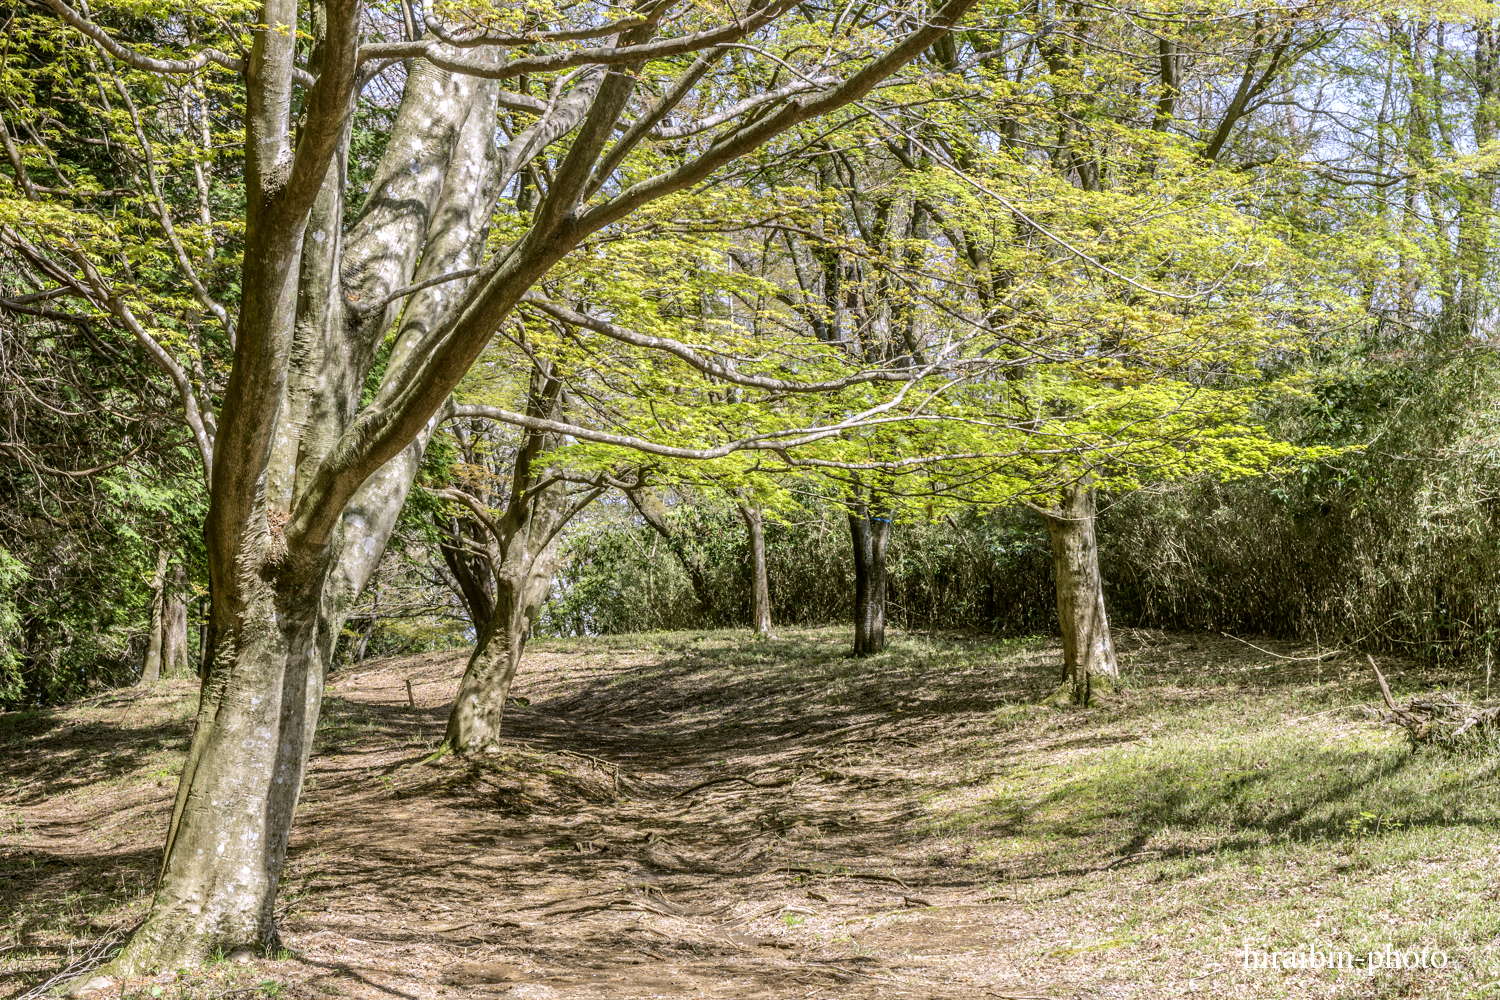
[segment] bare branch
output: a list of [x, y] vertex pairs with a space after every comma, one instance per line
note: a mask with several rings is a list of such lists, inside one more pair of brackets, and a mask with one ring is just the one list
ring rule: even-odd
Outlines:
[[646, 14], [625, 18], [596, 27], [570, 30], [505, 33], [476, 32], [462, 35], [451, 32], [429, 12], [424, 14], [424, 25], [443, 43], [458, 48], [470, 48], [485, 45], [509, 47], [528, 45], [544, 42], [577, 41], [609, 36], [633, 28], [643, 27], [657, 22], [671, 4], [667, 2], [657, 4], [656, 8]]
[[694, 460], [714, 460], [741, 451], [773, 452], [787, 462], [786, 451], [840, 436], [847, 431], [892, 423], [932, 422], [943, 418], [924, 414], [911, 414], [892, 417], [883, 416], [901, 403], [910, 384], [906, 384], [892, 399], [826, 426], [786, 429], [752, 435], [710, 448], [686, 448], [664, 445], [631, 435], [621, 435], [582, 426], [478, 404], [460, 404], [453, 406], [452, 417], [480, 417], [542, 433], [560, 434], [595, 443], [613, 445], [664, 457]]
[[741, 101], [721, 111], [683, 126], [653, 129], [652, 138], [668, 140], [684, 138], [706, 131], [755, 109], [770, 104], [779, 102], [796, 95], [826, 88], [839, 83], [838, 79], [830, 76], [795, 81], [777, 89]]
[[493, 79], [504, 79], [526, 74], [553, 72], [588, 64], [621, 65], [680, 55], [740, 39], [766, 25], [794, 5], [795, 0], [775, 0], [760, 10], [734, 24], [682, 36], [633, 45], [587, 48], [549, 55], [525, 57], [495, 65], [455, 57], [447, 54], [442, 40], [434, 38], [410, 42], [373, 43], [360, 46], [358, 59], [362, 63], [374, 59], [425, 58], [444, 70]]
[[5, 449], [18, 458], [29, 468], [50, 474], [71, 478], [84, 478], [126, 463], [146, 447], [145, 443], [139, 444], [117, 459], [84, 470], [69, 470], [53, 468], [37, 460], [29, 448], [22, 444], [0, 442], [0, 449]]
[[948, 0], [929, 20], [896, 45], [849, 77], [845, 82], [816, 94], [794, 98], [776, 113], [720, 139], [698, 157], [677, 168], [638, 183], [582, 214], [578, 224], [583, 234], [595, 232], [629, 214], [645, 204], [700, 182], [720, 167], [744, 155], [796, 125], [861, 100], [880, 83], [945, 35], [978, 0]]
[[401, 287], [389, 293], [384, 299], [372, 304], [352, 306], [353, 310], [358, 313], [371, 313], [382, 310], [393, 302], [427, 288], [453, 281], [472, 277], [480, 272], [481, 268], [475, 267], [441, 275]]
[[225, 307], [214, 298], [200, 278], [177, 234], [169, 207], [163, 195], [152, 146], [142, 125], [135, 103], [131, 98], [128, 89], [111, 66], [111, 76], [128, 114], [143, 156], [147, 179], [154, 204], [152, 208], [173, 250], [179, 268], [187, 279], [200, 303], [216, 318], [226, 334], [232, 349], [235, 342], [234, 324]]
[[585, 192], [585, 198], [592, 197], [635, 146], [669, 113], [675, 108], [714, 63], [729, 49], [725, 46], [717, 46], [702, 53], [677, 81], [649, 110], [633, 123], [612, 147], [595, 170]]

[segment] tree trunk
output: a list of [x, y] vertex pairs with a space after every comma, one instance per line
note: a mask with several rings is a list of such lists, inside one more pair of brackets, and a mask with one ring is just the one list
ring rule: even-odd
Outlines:
[[1118, 667], [1107, 620], [1095, 533], [1095, 496], [1086, 482], [1063, 490], [1057, 507], [1043, 512], [1052, 544], [1059, 621], [1064, 648], [1065, 678], [1074, 702], [1086, 705], [1096, 692], [1112, 690], [1118, 681]]
[[499, 738], [506, 698], [520, 664], [529, 633], [547, 597], [560, 556], [560, 548], [551, 540], [536, 554], [523, 552], [526, 539], [517, 535], [506, 549], [506, 561], [494, 579], [495, 607], [491, 619], [481, 635], [464, 674], [449, 718], [445, 740], [454, 751], [462, 753], [490, 750]]
[[166, 609], [166, 577], [169, 553], [163, 548], [158, 551], [156, 568], [150, 584], [152, 596], [150, 607], [150, 621], [148, 641], [141, 674], [138, 683], [142, 685], [151, 685], [160, 680], [165, 629]]
[[187, 606], [185, 593], [186, 581], [186, 570], [180, 562], [173, 567], [170, 580], [164, 591], [160, 670], [165, 676], [184, 676], [190, 674], [189, 661]]
[[[359, 399], [366, 367], [387, 326], [386, 310], [362, 321], [372, 335], [341, 340], [351, 324], [344, 302], [376, 300], [388, 289], [465, 266], [483, 248], [483, 226], [456, 233], [430, 233], [429, 219], [462, 220], [491, 211], [495, 84], [442, 74], [423, 61], [408, 79], [407, 97], [361, 218], [342, 236], [344, 171], [330, 168], [305, 226], [316, 238], [304, 243], [292, 363], [286, 363], [278, 420], [239, 413], [226, 401], [216, 442], [226, 450], [214, 470], [207, 532], [211, 591], [209, 657], [195, 730], [178, 790], [155, 897], [146, 919], [105, 973], [124, 976], [196, 964], [209, 954], [247, 947], [261, 952], [275, 947], [274, 901], [332, 650], [349, 611], [378, 565], [441, 412], [356, 488], [322, 542], [291, 545], [286, 527], [308, 471], [335, 446]], [[415, 293], [406, 305], [399, 333], [443, 310], [463, 288], [458, 281]], [[386, 370], [398, 373], [415, 361], [420, 336], [398, 337]], [[247, 295], [241, 311], [241, 338], [286, 322], [284, 314], [252, 316]], [[236, 445], [241, 421], [278, 432]], [[264, 401], [232, 381], [230, 397], [248, 407]], [[346, 279], [339, 281], [339, 262], [347, 239]], [[268, 243], [263, 254], [286, 252]]]
[[438, 518], [439, 546], [447, 566], [457, 585], [477, 640], [485, 631], [495, 611], [496, 603], [492, 574], [484, 556], [474, 549], [483, 546], [483, 527], [471, 517], [451, 517]]
[[882, 516], [874, 516], [869, 505], [859, 504], [849, 515], [854, 554], [855, 584], [854, 635], [854, 653], [858, 656], [874, 655], [883, 651], [885, 645], [886, 559], [890, 529], [890, 518]]
[[173, 813], [155, 899], [148, 917], [113, 965], [118, 972], [135, 972], [193, 964], [215, 946], [226, 954], [239, 946], [268, 951], [278, 944], [274, 918], [274, 901], [321, 698], [323, 674], [316, 642], [320, 603], [315, 574], [301, 586], [259, 587], [239, 611], [230, 613], [227, 601], [215, 601], [220, 649], [203, 694]]
[[[641, 63], [581, 66], [536, 122], [497, 145], [498, 82], [488, 71], [507, 57], [499, 46], [480, 46], [460, 61], [486, 79], [443, 70], [414, 56], [396, 119], [359, 216], [345, 225], [348, 155], [358, 92], [363, 5], [357, 0], [314, 1], [262, 0], [250, 48], [244, 59], [243, 241], [233, 362], [216, 417], [201, 410], [189, 379], [135, 319], [125, 298], [108, 297], [107, 306], [176, 380], [210, 486], [205, 538], [211, 597], [210, 661], [150, 912], [102, 977], [192, 966], [216, 951], [275, 946], [274, 901], [334, 641], [384, 551], [431, 434], [453, 412], [451, 394], [530, 289], [582, 242], [650, 202], [701, 183], [723, 166], [804, 122], [857, 100], [954, 26], [973, 0], [950, 0], [867, 66], [816, 98], [798, 98], [652, 182], [589, 200], [616, 172], [631, 143], [611, 147], [619, 129], [629, 131]], [[547, 146], [572, 136], [524, 230], [469, 284], [464, 276], [481, 261], [498, 191]], [[514, 609], [480, 646], [504, 651], [510, 675], [551, 573], [537, 557], [515, 578]], [[457, 712], [503, 704], [507, 674], [454, 706]], [[647, 17], [618, 32], [626, 48], [652, 38], [657, 22]], [[373, 398], [363, 398], [382, 346], [391, 350]], [[544, 556], [556, 534], [546, 531], [521, 547]], [[307, 73], [317, 82], [293, 92]]]
[[751, 626], [757, 635], [763, 638], [774, 638], [772, 631], [764, 525], [760, 509], [742, 503], [738, 508], [747, 529], [750, 553], [750, 604]]

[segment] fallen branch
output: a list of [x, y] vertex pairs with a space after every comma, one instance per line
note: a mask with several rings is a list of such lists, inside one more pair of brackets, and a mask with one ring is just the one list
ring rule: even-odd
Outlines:
[[1446, 692], [1426, 698], [1414, 698], [1404, 706], [1398, 705], [1392, 695], [1386, 680], [1372, 657], [1367, 654], [1367, 660], [1375, 674], [1384, 701], [1389, 711], [1380, 717], [1384, 723], [1403, 726], [1414, 746], [1421, 744], [1449, 745], [1471, 731], [1500, 728], [1500, 703], [1475, 705], [1461, 701]]
[[127, 935], [119, 930], [113, 930], [97, 941], [80, 957], [43, 983], [19, 995], [15, 1000], [39, 1000], [56, 992], [71, 994], [84, 992], [82, 988], [91, 985], [90, 974], [113, 958], [123, 945]]
[[1335, 649], [1323, 652], [1313, 656], [1288, 656], [1271, 651], [1226, 632], [1220, 632], [1224, 636], [1278, 659], [1296, 662], [1319, 662], [1333, 658], [1345, 650]]

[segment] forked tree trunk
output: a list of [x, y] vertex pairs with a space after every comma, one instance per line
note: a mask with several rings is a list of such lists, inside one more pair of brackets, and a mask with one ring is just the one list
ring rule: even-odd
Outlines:
[[[529, 633], [549, 593], [560, 550], [554, 541], [533, 556], [512, 558], [518, 564], [503, 568], [496, 576], [494, 588], [496, 599], [494, 612], [471, 656], [450, 714], [445, 739], [453, 750], [463, 753], [486, 751], [494, 746], [500, 734], [505, 702], [519, 667]], [[512, 548], [521, 546], [521, 539], [512, 541]]]
[[1106, 613], [1095, 533], [1095, 499], [1093, 490], [1085, 483], [1062, 490], [1058, 506], [1043, 512], [1052, 544], [1059, 621], [1064, 649], [1065, 679], [1075, 703], [1087, 705], [1096, 692], [1112, 690], [1118, 681], [1119, 673]]
[[773, 638], [768, 579], [768, 572], [763, 518], [761, 509], [741, 503], [738, 508], [747, 529], [750, 554], [750, 604], [751, 626], [757, 635], [763, 638]]
[[848, 514], [853, 543], [855, 579], [854, 638], [854, 654], [860, 656], [882, 653], [885, 645], [885, 609], [887, 589], [886, 560], [890, 529], [889, 517], [872, 515], [870, 508], [862, 504]]
[[[476, 258], [493, 201], [494, 84], [452, 77], [422, 62], [408, 79], [408, 95], [430, 92], [434, 103], [406, 100], [360, 220], [343, 236], [343, 166], [328, 172], [306, 227], [320, 237], [304, 244], [294, 365], [290, 367], [280, 433], [266, 455], [262, 485], [243, 486], [232, 449], [215, 469], [208, 527], [211, 594], [208, 661], [195, 730], [177, 793], [155, 897], [146, 919], [105, 972], [126, 976], [196, 964], [210, 953], [275, 948], [274, 902], [334, 643], [353, 604], [372, 576], [442, 412], [356, 489], [323, 545], [290, 547], [284, 533], [302, 464], [332, 448], [358, 400], [364, 372], [355, 350], [372, 354], [390, 309], [358, 320], [374, 332], [366, 340], [339, 341], [349, 324], [344, 302], [377, 298], [384, 289], [467, 266]], [[458, 281], [417, 292], [407, 304], [386, 371], [399, 373], [418, 356], [421, 323], [430, 323], [463, 289]], [[232, 520], [220, 510], [220, 495], [254, 497], [236, 504]], [[218, 443], [232, 442], [233, 417], [226, 405]], [[329, 390], [321, 397], [309, 388], [318, 381]], [[349, 269], [340, 284], [339, 263]]]
[[[244, 64], [244, 224], [233, 363], [216, 420], [202, 413], [191, 387], [179, 391], [211, 485], [205, 536], [212, 600], [209, 665], [152, 907], [121, 953], [100, 974], [130, 976], [193, 965], [217, 951], [276, 945], [274, 902], [334, 640], [385, 549], [431, 433], [452, 411], [450, 394], [531, 287], [584, 240], [654, 200], [702, 183], [717, 169], [802, 123], [857, 100], [952, 28], [974, 0], [950, 0], [873, 61], [816, 95], [801, 95], [652, 181], [588, 202], [619, 166], [631, 143], [611, 144], [622, 128], [639, 141], [671, 104], [631, 125], [637, 78], [645, 59], [581, 67], [531, 125], [497, 145], [498, 82], [490, 71], [508, 56], [497, 46], [481, 46], [459, 60], [486, 79], [443, 70], [414, 55], [396, 119], [358, 219], [345, 226], [348, 152], [358, 91], [363, 5], [357, 0], [262, 0], [256, 22], [277, 29], [256, 31]], [[547, 145], [573, 134], [526, 229], [467, 286], [465, 276], [481, 259], [498, 192]], [[514, 614], [484, 648], [502, 650], [511, 673], [535, 605], [528, 582], [550, 579], [533, 561], [515, 580]], [[633, 20], [609, 44], [625, 49], [653, 38], [656, 20]], [[392, 346], [373, 399], [361, 400], [383, 343]], [[150, 339], [121, 298], [108, 306], [144, 342]], [[488, 707], [510, 682], [503, 668], [482, 701]], [[309, 73], [316, 81], [294, 95], [294, 86]], [[699, 79], [687, 76], [678, 99]]]
[[[477, 498], [459, 491], [442, 491], [439, 495], [465, 504], [485, 529], [486, 560], [492, 575], [493, 612], [478, 638], [451, 710], [445, 737], [445, 746], [459, 754], [490, 750], [499, 738], [506, 699], [522, 659], [525, 643], [548, 595], [561, 554], [557, 537], [570, 520], [604, 491], [599, 485], [577, 497], [569, 497], [561, 480], [542, 483], [541, 458], [558, 443], [550, 435], [528, 433], [513, 465], [510, 499], [503, 514], [496, 519]], [[554, 411], [562, 385], [542, 368], [535, 367], [527, 402], [528, 412], [542, 417]]]

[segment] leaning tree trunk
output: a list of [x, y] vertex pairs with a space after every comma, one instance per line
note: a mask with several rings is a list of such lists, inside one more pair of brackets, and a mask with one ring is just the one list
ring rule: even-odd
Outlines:
[[157, 563], [150, 585], [152, 596], [149, 612], [150, 624], [146, 651], [139, 680], [139, 685], [150, 685], [156, 683], [161, 676], [162, 656], [165, 632], [166, 606], [166, 578], [169, 554], [165, 548], [158, 550]]
[[756, 634], [763, 638], [773, 638], [768, 579], [768, 572], [763, 518], [761, 509], [741, 503], [738, 508], [747, 529], [750, 553], [750, 601], [751, 625]]
[[644, 486], [626, 491], [626, 496], [650, 527], [668, 543], [669, 548], [689, 578], [700, 613], [706, 619], [713, 620], [714, 604], [707, 566], [701, 552], [689, 548], [684, 530], [673, 529], [665, 506], [655, 492]]
[[885, 610], [887, 589], [886, 560], [890, 529], [890, 518], [881, 516], [874, 516], [868, 506], [862, 504], [848, 514], [853, 544], [855, 577], [854, 652], [858, 657], [883, 652], [885, 644]]
[[[569, 498], [562, 481], [539, 482], [542, 456], [558, 443], [551, 435], [530, 432], [518, 450], [512, 471], [511, 492], [505, 512], [497, 520], [479, 499], [459, 491], [441, 491], [439, 495], [465, 504], [484, 527], [487, 559], [493, 578], [494, 609], [469, 660], [450, 714], [444, 746], [457, 753], [490, 750], [499, 738], [506, 698], [520, 664], [526, 641], [551, 588], [553, 576], [561, 557], [558, 535], [574, 516], [604, 491], [599, 485], [578, 498]], [[527, 411], [541, 418], [554, 412], [563, 386], [543, 364], [533, 367]]]
[[1118, 668], [1107, 618], [1095, 534], [1095, 496], [1086, 483], [1064, 489], [1057, 507], [1043, 512], [1052, 544], [1059, 622], [1063, 641], [1066, 679], [1073, 701], [1087, 705], [1094, 693], [1113, 689], [1119, 678]]
[[177, 967], [199, 961], [205, 941], [227, 953], [242, 946], [262, 951], [277, 946], [274, 900], [321, 697], [322, 677], [314, 651], [320, 602], [315, 579], [273, 585], [264, 583], [244, 595], [250, 599], [233, 613], [225, 601], [215, 602], [219, 652], [204, 688], [169, 830], [164, 859], [150, 915], [114, 964], [119, 971]]
[[484, 527], [470, 517], [438, 517], [436, 522], [440, 533], [439, 546], [451, 575], [458, 586], [459, 593], [477, 639], [483, 634], [495, 612], [496, 604], [493, 577], [485, 557], [475, 548], [483, 546]]

